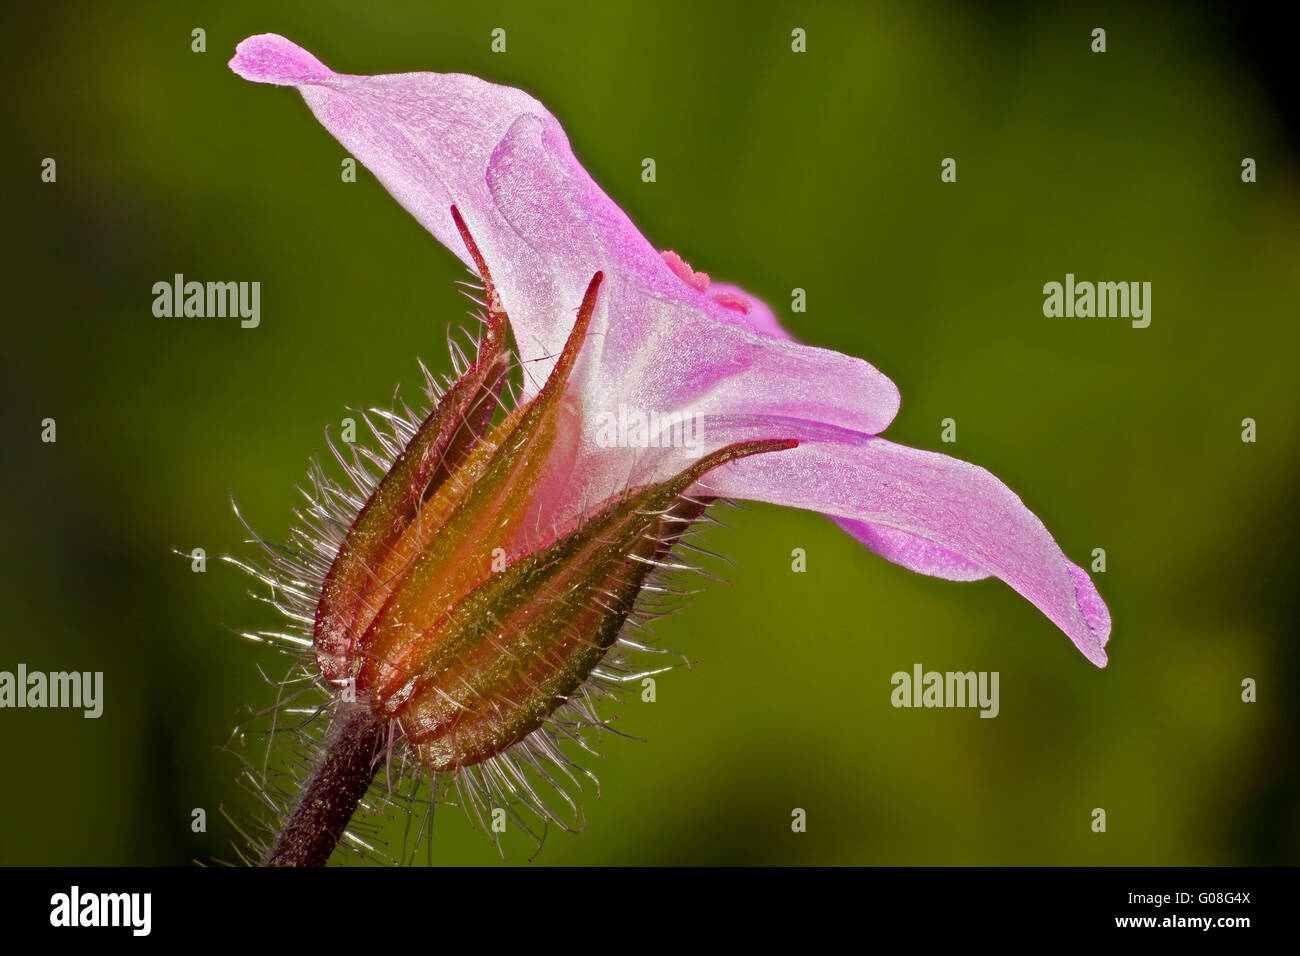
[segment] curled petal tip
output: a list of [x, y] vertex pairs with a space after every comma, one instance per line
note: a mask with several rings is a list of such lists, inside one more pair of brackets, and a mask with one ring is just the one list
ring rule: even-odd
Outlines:
[[297, 85], [336, 74], [307, 51], [280, 35], [270, 33], [252, 36], [242, 41], [237, 47], [235, 56], [229, 61], [229, 66], [236, 74], [250, 81], [288, 86]]
[[1086, 571], [1074, 564], [1069, 564], [1069, 571], [1074, 585], [1077, 604], [1088, 626], [1088, 635], [1070, 633], [1071, 639], [1088, 660], [1102, 669], [1107, 666], [1108, 658], [1104, 648], [1109, 639], [1111, 628], [1111, 618], [1107, 607]]

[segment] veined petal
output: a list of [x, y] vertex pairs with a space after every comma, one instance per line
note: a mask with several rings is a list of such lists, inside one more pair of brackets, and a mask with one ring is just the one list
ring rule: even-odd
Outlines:
[[941, 547], [921, 536], [892, 527], [834, 516], [833, 521], [848, 533], [870, 549], [890, 561], [915, 572], [954, 581], [974, 581], [990, 577], [990, 573], [959, 555]]
[[862, 360], [789, 342], [768, 308], [731, 286], [697, 287], [681, 279], [578, 163], [559, 124], [539, 102], [521, 91], [456, 74], [415, 73], [364, 77], [337, 74], [285, 38], [270, 34], [245, 39], [230, 66], [249, 80], [297, 87], [317, 118], [429, 231], [470, 266], [473, 262], [449, 213], [455, 204], [490, 266], [525, 369], [524, 396], [528, 399], [546, 378], [568, 334], [587, 283], [598, 270], [609, 276], [574, 383], [586, 406], [596, 407], [634, 401], [648, 409], [716, 414], [802, 415], [870, 435], [886, 427], [898, 410], [899, 392], [889, 379]]
[[[610, 276], [576, 378], [584, 404], [595, 413], [632, 402], [645, 410], [723, 415], [800, 416], [871, 435], [885, 428], [897, 412], [900, 396], [894, 383], [863, 360], [775, 337], [782, 333], [769, 310], [747, 296], [748, 314], [713, 296], [714, 286], [701, 289], [679, 277], [578, 165], [553, 117], [520, 116], [495, 152], [487, 176], [499, 212], [519, 237], [531, 246], [549, 274], [559, 275], [576, 261]], [[739, 289], [723, 286], [722, 292], [740, 298]], [[572, 307], [559, 313], [567, 324]]]
[[[1068, 560], [1040, 520], [1003, 483], [983, 468], [940, 454], [913, 449], [871, 436], [844, 436], [835, 440], [811, 440], [790, 451], [727, 464], [696, 485], [695, 492], [770, 502], [823, 512], [837, 519], [848, 519], [851, 534], [869, 528], [865, 542], [884, 556], [914, 570], [968, 581], [977, 571], [1000, 578], [1037, 607], [1068, 636], [1089, 661], [1102, 668], [1108, 661], [1104, 650], [1111, 628], [1110, 614], [1086, 572]], [[874, 529], [895, 529], [900, 536]]]
[[[449, 212], [455, 204], [490, 266], [525, 359], [559, 353], [586, 285], [598, 268], [559, 275], [505, 223], [488, 188], [486, 176], [492, 153], [521, 115], [548, 116], [540, 103], [524, 92], [460, 74], [417, 73], [371, 76], [337, 74], [293, 42], [272, 33], [244, 39], [230, 63], [231, 70], [251, 81], [296, 87], [318, 120], [437, 239], [471, 268], [475, 266]], [[544, 382], [550, 364], [535, 377]]]

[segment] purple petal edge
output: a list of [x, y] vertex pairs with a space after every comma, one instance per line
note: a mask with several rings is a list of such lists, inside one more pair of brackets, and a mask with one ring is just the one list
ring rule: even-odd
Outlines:
[[337, 75], [310, 53], [280, 35], [269, 33], [248, 37], [237, 46], [235, 55], [227, 64], [235, 73], [249, 81], [278, 85], [291, 86], [317, 79]]
[[[693, 490], [703, 493], [761, 501], [824, 512], [885, 558], [920, 572], [962, 581], [989, 574], [998, 577], [1041, 610], [1095, 666], [1106, 667], [1111, 622], [1109, 611], [1086, 571], [1069, 561], [1041, 522], [1004, 483], [983, 468], [944, 455], [917, 450], [874, 437], [862, 436], [855, 439], [807, 442], [794, 449], [728, 463], [707, 476]], [[872, 533], [874, 529], [894, 529], [902, 534]], [[753, 437], [748, 428], [741, 437]]]

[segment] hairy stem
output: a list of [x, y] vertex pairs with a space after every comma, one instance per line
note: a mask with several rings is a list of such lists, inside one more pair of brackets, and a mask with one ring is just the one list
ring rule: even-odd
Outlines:
[[323, 754], [298, 796], [271, 848], [262, 862], [263, 866], [324, 866], [341, 838], [373, 779], [378, 765], [375, 759], [385, 743], [384, 726], [374, 720], [368, 705], [341, 703], [323, 740]]

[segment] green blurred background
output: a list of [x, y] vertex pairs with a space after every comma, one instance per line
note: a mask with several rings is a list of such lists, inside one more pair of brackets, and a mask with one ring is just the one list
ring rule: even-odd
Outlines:
[[[322, 427], [417, 382], [416, 356], [446, 371], [445, 329], [466, 311], [452, 284], [464, 271], [363, 169], [354, 185], [340, 182], [341, 150], [294, 93], [239, 81], [224, 65], [243, 36], [273, 30], [294, 39], [339, 72], [465, 71], [530, 90], [560, 118], [581, 161], [654, 243], [771, 301], [801, 340], [866, 358], [899, 383], [904, 406], [888, 437], [983, 464], [1018, 492], [1079, 564], [1103, 546], [1109, 569], [1096, 580], [1115, 617], [1110, 668], [1096, 671], [1041, 614], [998, 581], [959, 585], [910, 574], [870, 554], [818, 515], [752, 505], [710, 538], [736, 567], [656, 632], [695, 664], [659, 678], [657, 703], [627, 702], [617, 726], [648, 741], [606, 740], [583, 835], [552, 834], [539, 863], [1230, 864], [1300, 862], [1296, 621], [1298, 186], [1296, 138], [1270, 91], [1267, 68], [1210, 7], [1050, 11], [1024, 7], [660, 2], [645, 4], [124, 3], [6, 9], [6, 340], [0, 364], [6, 516], [0, 668], [104, 670], [105, 715], [95, 722], [72, 711], [0, 710], [0, 863], [173, 864], [233, 855], [219, 805], [245, 812], [234, 759], [218, 750], [244, 707], [271, 703], [255, 665], [282, 672], [285, 661], [223, 630], [277, 624], [239, 573], [214, 561], [198, 576], [170, 548], [247, 555], [229, 494], [263, 534], [283, 534], [308, 457], [323, 451]], [[891, 708], [889, 675], [917, 664], [1001, 672], [1001, 716]], [[1153, 324], [1043, 318], [1041, 286], [1065, 275], [1153, 282]], [[153, 318], [151, 285], [173, 276], [262, 282], [262, 324]], [[436, 862], [493, 864], [497, 850], [455, 810], [436, 815]], [[808, 290], [808, 312], [789, 314], [791, 288]], [[940, 420], [958, 421], [957, 445], [939, 443]], [[957, 158], [958, 183], [940, 183], [942, 158]], [[58, 419], [57, 445], [39, 441], [44, 417]], [[1095, 26], [1109, 31], [1105, 55], [1088, 50]], [[507, 53], [489, 52], [492, 28], [507, 29]], [[808, 53], [790, 52], [792, 28], [807, 30]], [[1242, 418], [1258, 420], [1258, 443], [1241, 442]], [[208, 810], [207, 833], [190, 832], [193, 807]], [[57, 159], [57, 183], [40, 182], [42, 158]], [[807, 809], [807, 833], [790, 832], [793, 807]], [[791, 573], [793, 547], [807, 549], [808, 572]], [[1108, 832], [1091, 832], [1092, 808], [1107, 809]], [[1258, 681], [1258, 703], [1240, 701], [1244, 677]], [[1239, 178], [1245, 156], [1258, 161], [1258, 183]], [[657, 160], [657, 183], [640, 181], [645, 156]], [[207, 53], [190, 51], [193, 28], [206, 29]]]

